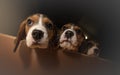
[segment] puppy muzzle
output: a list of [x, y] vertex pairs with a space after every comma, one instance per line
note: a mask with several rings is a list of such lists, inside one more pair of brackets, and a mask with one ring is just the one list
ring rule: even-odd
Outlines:
[[43, 38], [44, 32], [40, 30], [35, 29], [35, 30], [32, 31], [32, 36], [35, 41], [38, 42]]
[[69, 30], [65, 32], [65, 37], [68, 39], [72, 37], [73, 35], [74, 37], [74, 33], [71, 31]]

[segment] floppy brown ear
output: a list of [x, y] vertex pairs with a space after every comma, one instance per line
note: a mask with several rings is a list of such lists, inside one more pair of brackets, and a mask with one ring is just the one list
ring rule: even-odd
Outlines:
[[54, 34], [52, 38], [49, 42], [49, 49], [53, 49], [54, 48], [55, 49], [58, 43], [57, 36], [57, 29], [56, 25], [53, 24], [54, 28], [53, 26], [53, 34]]
[[13, 51], [16, 52], [16, 51], [21, 40], [25, 39], [26, 35], [25, 28], [25, 21], [23, 21], [20, 25], [18, 33], [15, 41], [16, 41], [15, 47]]

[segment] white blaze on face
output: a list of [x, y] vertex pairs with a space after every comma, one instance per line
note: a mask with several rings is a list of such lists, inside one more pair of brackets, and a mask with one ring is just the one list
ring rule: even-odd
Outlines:
[[95, 49], [98, 49], [96, 45], [93, 46], [89, 49], [88, 50], [87, 55], [93, 55], [95, 53]]
[[[59, 42], [62, 42], [62, 43], [60, 43], [60, 47], [62, 47], [63, 49], [69, 49], [70, 50], [73, 49], [73, 44], [74, 46], [77, 46], [77, 36], [76, 36], [76, 33], [75, 30], [73, 30], [73, 26], [70, 29], [67, 29], [61, 34]], [[65, 33], [69, 30], [69, 31], [72, 31], [75, 34], [71, 38], [68, 39], [65, 37]], [[64, 41], [64, 40], [67, 40], [70, 41], [70, 42]], [[72, 42], [70, 43], [70, 42]], [[64, 42], [63, 41], [64, 41]]]
[[40, 41], [40, 42], [37, 43], [46, 45], [47, 48], [48, 42], [48, 34], [43, 22], [42, 21], [43, 17], [42, 13], [39, 18], [38, 23], [36, 23], [30, 28], [26, 37], [26, 43], [29, 48], [35, 41], [32, 36], [32, 34], [33, 30], [37, 29], [35, 30], [41, 30], [44, 34]]

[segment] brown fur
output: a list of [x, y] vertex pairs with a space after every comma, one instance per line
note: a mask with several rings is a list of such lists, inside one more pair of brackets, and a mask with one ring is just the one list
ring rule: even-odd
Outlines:
[[[18, 46], [20, 42], [20, 41], [25, 39], [27, 34], [29, 30], [32, 26], [28, 26], [27, 24], [27, 20], [30, 19], [34, 22], [32, 23], [37, 23], [39, 19], [39, 15], [41, 14], [35, 14], [31, 16], [30, 16], [21, 23], [19, 29], [16, 40], [16, 44], [14, 50], [15, 53], [16, 51]], [[49, 47], [53, 48], [54, 44], [55, 45], [57, 44], [53, 42], [55, 42], [55, 39], [56, 35], [55, 37], [56, 31], [56, 27], [55, 26], [50, 19], [49, 19], [45, 16], [43, 14], [43, 22], [45, 26], [47, 22], [48, 23], [51, 23], [52, 25], [52, 29], [50, 30], [48, 30], [49, 42]], [[38, 47], [37, 45], [36, 47]]]
[[66, 27], [68, 29], [72, 28], [71, 27], [72, 25], [74, 30], [79, 30], [77, 29], [81, 30], [81, 33], [78, 34], [77, 32], [77, 38], [78, 42], [77, 40], [77, 46], [73, 45], [72, 44], [73, 48], [73, 49], [69, 51], [76, 51], [74, 52], [78, 51], [79, 46], [81, 46], [82, 42], [85, 40], [84, 33], [80, 27], [71, 23], [67, 23], [69, 24], [65, 24], [61, 29], [60, 31], [60, 35], [59, 38], [61, 36], [64, 31], [64, 27]]

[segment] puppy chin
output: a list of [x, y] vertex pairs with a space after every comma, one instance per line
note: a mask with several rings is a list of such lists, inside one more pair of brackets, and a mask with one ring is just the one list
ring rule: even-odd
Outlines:
[[76, 47], [71, 44], [71, 42], [69, 42], [65, 41], [61, 43], [60, 46], [61, 47], [65, 50], [72, 51], [76, 51]]
[[64, 43], [60, 44], [60, 47], [64, 48], [62, 49], [67, 49], [71, 47], [71, 44], [67, 42], [62, 42]]
[[35, 43], [33, 41], [31, 45], [28, 44], [27, 46], [30, 48], [39, 48], [44, 49], [48, 48], [48, 43], [47, 42], [43, 43]]
[[31, 48], [37, 48], [44, 49], [48, 48], [48, 44], [36, 44], [38, 45], [34, 44], [29, 47]]

